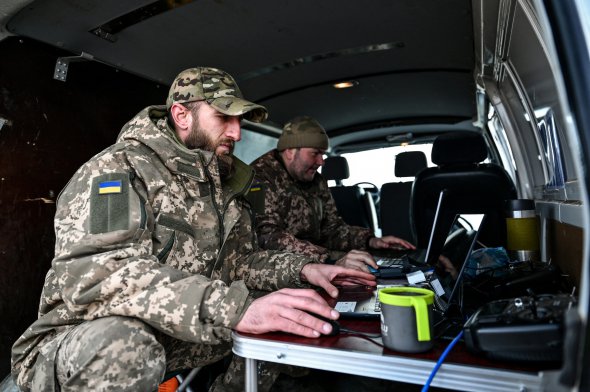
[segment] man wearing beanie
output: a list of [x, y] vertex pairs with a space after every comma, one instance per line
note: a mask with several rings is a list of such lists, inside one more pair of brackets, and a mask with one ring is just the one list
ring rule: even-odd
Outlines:
[[260, 246], [266, 249], [290, 251], [312, 257], [317, 261], [323, 263], [333, 263], [353, 269], [368, 270], [367, 265], [377, 268], [375, 261], [366, 250], [370, 248], [381, 249], [400, 246], [414, 250], [413, 245], [402, 239], [392, 236], [377, 238], [370, 229], [347, 225], [337, 212], [336, 206], [326, 181], [317, 170], [324, 162], [323, 156], [329, 145], [327, 134], [321, 125], [314, 119], [308, 116], [299, 116], [286, 123], [277, 144], [277, 148], [266, 153], [252, 163], [255, 173], [255, 180], [248, 197], [256, 213], [256, 229]]
[[[335, 298], [339, 292], [333, 283], [375, 285], [375, 278], [370, 274], [335, 266], [318, 265], [312, 258], [282, 251], [263, 251], [258, 247], [250, 211], [243, 196], [250, 187], [253, 176], [251, 168], [232, 155], [234, 146], [241, 138], [241, 117], [258, 122], [266, 119], [266, 108], [244, 99], [233, 78], [225, 72], [214, 68], [200, 67], [181, 71], [172, 84], [166, 105], [150, 106], [140, 112], [123, 127], [115, 144], [94, 156], [77, 171], [57, 200], [55, 221], [56, 241], [54, 258], [43, 288], [38, 320], [27, 329], [14, 345], [12, 351], [12, 374], [21, 391], [155, 391], [163, 380], [182, 370], [211, 364], [231, 354], [231, 330], [257, 334], [272, 331], [282, 331], [313, 338], [331, 332], [331, 324], [311, 316], [308, 311], [333, 320], [339, 316], [310, 285], [320, 286]], [[238, 361], [217, 383], [219, 391], [244, 390], [244, 373]], [[263, 390], [268, 390], [278, 372], [261, 365]]]

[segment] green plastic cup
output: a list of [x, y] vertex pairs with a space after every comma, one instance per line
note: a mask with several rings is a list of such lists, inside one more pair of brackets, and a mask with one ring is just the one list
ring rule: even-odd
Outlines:
[[434, 294], [431, 290], [412, 287], [394, 287], [381, 289], [379, 293], [379, 299], [381, 303], [381, 327], [383, 342], [386, 347], [393, 350], [412, 353], [422, 352], [430, 350], [433, 346], [432, 335], [432, 307], [434, 300]]

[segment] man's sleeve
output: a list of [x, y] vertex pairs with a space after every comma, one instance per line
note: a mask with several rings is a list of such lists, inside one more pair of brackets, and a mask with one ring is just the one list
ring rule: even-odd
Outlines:
[[255, 212], [256, 218], [255, 226], [260, 247], [269, 250], [280, 250], [300, 254], [314, 259], [319, 262], [324, 262], [328, 257], [328, 250], [323, 247], [315, 245], [311, 242], [299, 239], [289, 232], [286, 226], [285, 218], [289, 207], [289, 196], [284, 189], [280, 189], [273, 181], [257, 173], [254, 183], [251, 190], [247, 196]]
[[[225, 281], [232, 280], [243, 280], [248, 288], [252, 290], [272, 291], [283, 288], [310, 288], [309, 284], [301, 281], [301, 271], [306, 264], [317, 262], [314, 258], [286, 251], [270, 250], [264, 250], [259, 247], [256, 232], [252, 230], [254, 215], [246, 204], [240, 207], [242, 212], [241, 217], [231, 231], [225, 242], [226, 244], [220, 257], [225, 259], [224, 266], [229, 266], [230, 270], [213, 272], [221, 275], [213, 276]], [[235, 247], [227, 246], [234, 243]]]
[[212, 281], [201, 275], [192, 275], [159, 262], [152, 252], [152, 231], [154, 227], [154, 215], [142, 181], [134, 179], [130, 169], [122, 165], [113, 165], [116, 157], [106, 163], [103, 159], [99, 166], [86, 165], [75, 175], [59, 198], [55, 220], [56, 238], [56, 255], [53, 264], [61, 297], [70, 313], [88, 319], [117, 315], [138, 318], [160, 331], [181, 340], [212, 343], [230, 339], [231, 328], [238, 322], [247, 305], [249, 292], [243, 282], [234, 282], [230, 287], [218, 280]]

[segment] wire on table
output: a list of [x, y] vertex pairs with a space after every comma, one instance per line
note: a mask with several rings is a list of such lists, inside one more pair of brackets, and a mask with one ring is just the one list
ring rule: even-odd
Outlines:
[[341, 327], [339, 332], [344, 333], [350, 335], [359, 337], [367, 340], [371, 342], [380, 347], [385, 348], [383, 347], [385, 346], [378, 342], [373, 340], [373, 339], [382, 337], [380, 333], [368, 333]]
[[445, 359], [448, 354], [455, 345], [461, 338], [463, 334], [463, 330], [461, 330], [459, 334], [451, 341], [445, 350], [441, 355], [439, 359], [435, 365], [429, 377], [421, 391], [424, 392], [428, 391], [430, 385], [435, 375]]

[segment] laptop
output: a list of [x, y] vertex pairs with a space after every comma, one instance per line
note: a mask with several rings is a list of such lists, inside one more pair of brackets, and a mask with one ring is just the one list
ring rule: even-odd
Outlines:
[[[392, 256], [381, 256], [374, 254], [373, 256], [379, 266], [379, 270], [369, 267], [369, 271], [379, 279], [405, 278], [407, 274], [417, 271], [421, 271], [425, 272], [431, 270], [435, 266], [443, 244], [440, 238], [441, 231], [437, 228], [440, 224], [442, 207], [446, 196], [446, 190], [440, 191], [428, 245], [426, 249], [404, 250], [400, 250], [392, 252]], [[438, 255], [433, 260], [432, 254]], [[448, 230], [443, 233], [447, 234]]]
[[[478, 241], [478, 237], [479, 231], [477, 227], [465, 233], [469, 243], [467, 248], [463, 257], [462, 263], [459, 264], [460, 268], [457, 272], [457, 278], [453, 280], [445, 279], [435, 272], [433, 273], [429, 282], [430, 287], [435, 293], [438, 299], [438, 306], [441, 311], [447, 311], [450, 304], [458, 299], [459, 292], [463, 282], [462, 278], [470, 256], [473, 251], [475, 246]], [[473, 214], [474, 217], [483, 219], [483, 215]]]
[[407, 274], [420, 270], [423, 271], [427, 271], [433, 268], [426, 263], [427, 250], [422, 249], [417, 249], [409, 251], [404, 251], [399, 255], [393, 255], [381, 256], [377, 254], [372, 255], [380, 269], [375, 269], [369, 266], [369, 271], [378, 278], [385, 279], [405, 278]]
[[340, 296], [334, 308], [341, 314], [341, 317], [354, 318], [378, 318], [381, 312], [380, 305], [378, 298], [378, 293], [380, 289], [388, 287], [407, 286], [407, 284], [403, 284], [392, 284], [378, 285], [375, 290], [352, 294], [348, 293]]
[[[451, 232], [460, 219], [472, 222], [472, 227], [468, 229], [466, 252], [455, 262], [455, 268], [458, 268], [456, 279], [452, 279], [443, 272], [436, 272], [433, 268], [425, 274], [425, 281], [415, 285], [431, 289], [435, 294], [435, 308], [439, 318], [435, 321], [444, 327], [443, 320], [451, 319], [452, 313], [456, 311], [456, 307], [461, 305], [460, 297], [463, 277], [467, 263], [477, 241], [480, 226], [484, 218], [484, 214], [462, 214], [456, 216], [451, 226]], [[370, 294], [352, 296], [344, 295], [339, 297], [334, 308], [340, 312], [341, 317], [360, 318], [368, 318], [379, 317], [381, 310], [378, 295], [380, 289], [386, 287], [405, 286], [409, 285], [405, 279], [400, 279], [387, 284], [382, 281]]]

